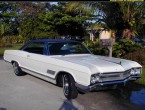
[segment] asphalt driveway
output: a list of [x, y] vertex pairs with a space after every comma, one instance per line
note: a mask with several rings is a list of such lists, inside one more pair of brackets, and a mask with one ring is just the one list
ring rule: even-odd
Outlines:
[[129, 101], [130, 100], [126, 97], [131, 94], [126, 94], [126, 91], [112, 91], [114, 90], [92, 92], [85, 94], [79, 94], [78, 98], [74, 100], [68, 101], [64, 96], [62, 90], [63, 89], [52, 84], [35, 77], [30, 75], [20, 76], [21, 77], [17, 76], [14, 75], [12, 66], [8, 63], [7, 63], [2, 60], [0, 60], [0, 110], [144, 110], [143, 106], [139, 108], [140, 107], [136, 105]]

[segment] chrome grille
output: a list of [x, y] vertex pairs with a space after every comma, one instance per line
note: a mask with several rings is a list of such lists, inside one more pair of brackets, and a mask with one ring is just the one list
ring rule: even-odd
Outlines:
[[130, 70], [125, 71], [123, 74], [124, 79], [125, 78], [130, 76]]
[[106, 81], [110, 81], [121, 80], [126, 78], [130, 76], [130, 70], [128, 70], [124, 72], [118, 72], [108, 73], [104, 73], [100, 74], [100, 81], [102, 82]]

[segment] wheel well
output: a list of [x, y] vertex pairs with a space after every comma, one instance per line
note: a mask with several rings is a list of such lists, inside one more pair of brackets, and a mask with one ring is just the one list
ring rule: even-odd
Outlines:
[[19, 63], [18, 62], [13, 60], [14, 61], [11, 61], [12, 66], [14, 62], [18, 63], [19, 66]]
[[64, 77], [61, 77], [65, 74], [68, 74], [72, 76], [73, 77], [70, 73], [66, 72], [59, 72], [56, 77], [56, 84], [60, 87], [64, 86], [63, 85], [63, 79], [62, 78]]
[[12, 64], [17, 61], [11, 61]]

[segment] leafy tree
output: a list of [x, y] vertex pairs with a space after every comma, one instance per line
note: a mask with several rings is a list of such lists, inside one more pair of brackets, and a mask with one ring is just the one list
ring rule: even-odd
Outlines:
[[50, 31], [58, 33], [58, 35], [63, 35], [80, 36], [84, 36], [85, 30], [85, 26], [84, 28], [85, 21], [87, 17], [83, 16], [79, 16], [77, 13], [73, 13], [65, 11], [66, 6], [65, 4], [67, 3], [63, 2], [58, 2], [58, 6], [54, 5], [48, 9], [46, 9], [50, 11], [45, 14], [39, 17], [41, 22], [40, 30], [42, 30], [44, 32], [48, 32]]
[[43, 17], [42, 15], [40, 18], [42, 21], [44, 25], [45, 26], [40, 27], [41, 30], [45, 32], [49, 31], [53, 30], [51, 31], [55, 31], [60, 35], [71, 35], [73, 36], [78, 35], [83, 36], [84, 30], [82, 25], [83, 19], [78, 18], [70, 16], [70, 15], [65, 14], [58, 12], [52, 13], [54, 12], [48, 12], [50, 13], [46, 13]]
[[[143, 2], [80, 2], [74, 3], [76, 2], [70, 2], [67, 7], [69, 8], [66, 10], [77, 10], [75, 11], [82, 10], [86, 11], [86, 7], [91, 7], [93, 11], [89, 12], [92, 14], [92, 12], [95, 16], [93, 17], [96, 19], [96, 23], [106, 24], [105, 25], [105, 27], [107, 27], [118, 32], [118, 36], [122, 37], [122, 31], [126, 29], [126, 28], [130, 30], [131, 33], [137, 32], [138, 29], [142, 28], [141, 23], [141, 21], [145, 11], [145, 3]], [[126, 37], [128, 37], [127, 35]]]
[[66, 2], [58, 2], [58, 5], [52, 5], [48, 2], [30, 2], [24, 1], [26, 2], [0, 2], [0, 7], [1, 11], [0, 16], [0, 27], [1, 27], [0, 31], [0, 35], [2, 36], [11, 35], [15, 35], [22, 36], [28, 39], [45, 38], [55, 38], [61, 35], [83, 36], [85, 31], [85, 27], [86, 21], [85, 23], [86, 17], [87, 16], [83, 16], [82, 17], [83, 13], [69, 12], [65, 10], [66, 6]]
[[36, 2], [20, 2], [16, 3], [16, 8], [17, 6], [16, 10], [18, 15], [17, 16], [15, 19], [15, 20], [17, 23], [18, 27], [19, 35], [21, 35], [29, 39], [29, 38], [32, 39], [33, 39], [33, 34], [38, 24], [37, 22], [39, 22], [38, 19], [39, 14], [43, 14], [45, 11], [45, 4], [40, 3]]
[[13, 34], [13, 33], [15, 29], [13, 26], [14, 22], [13, 19], [15, 16], [16, 15], [14, 11], [13, 13], [13, 4], [8, 2], [0, 2], [0, 11], [1, 9], [0, 16], [0, 28], [1, 26], [0, 31], [0, 35], [1, 37], [5, 35], [8, 35]]

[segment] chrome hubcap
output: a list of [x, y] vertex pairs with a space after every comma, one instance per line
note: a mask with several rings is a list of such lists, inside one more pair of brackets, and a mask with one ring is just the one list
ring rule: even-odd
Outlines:
[[64, 75], [63, 80], [63, 86], [64, 94], [67, 95], [69, 94], [69, 86], [68, 79], [66, 75]]

